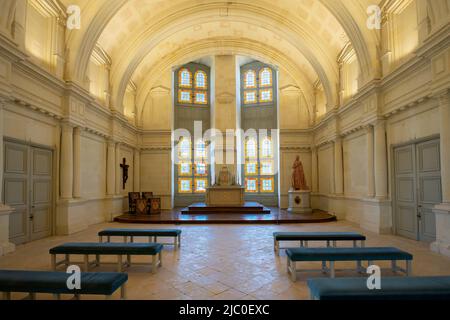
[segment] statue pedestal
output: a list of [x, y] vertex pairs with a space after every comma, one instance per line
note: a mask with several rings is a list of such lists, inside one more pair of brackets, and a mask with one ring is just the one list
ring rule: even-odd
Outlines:
[[244, 196], [244, 191], [245, 191], [244, 187], [238, 186], [216, 186], [207, 188], [206, 197], [206, 205], [210, 207], [228, 206], [232, 206], [239, 207], [245, 205]]
[[292, 213], [312, 213], [311, 202], [310, 197], [311, 199], [311, 191], [307, 190], [290, 190], [289, 193], [289, 207], [288, 211]]

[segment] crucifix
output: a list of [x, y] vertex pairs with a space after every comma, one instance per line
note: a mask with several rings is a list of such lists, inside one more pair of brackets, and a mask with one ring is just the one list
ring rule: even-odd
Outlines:
[[126, 158], [123, 158], [123, 163], [119, 165], [123, 170], [123, 189], [125, 189], [126, 183], [128, 179], [128, 173], [129, 165], [126, 164]]

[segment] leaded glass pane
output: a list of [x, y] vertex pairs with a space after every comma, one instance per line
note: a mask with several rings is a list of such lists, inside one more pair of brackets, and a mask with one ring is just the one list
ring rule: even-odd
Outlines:
[[272, 90], [270, 89], [266, 89], [268, 90], [261, 90], [260, 93], [260, 102], [271, 102], [272, 100]]
[[261, 180], [261, 191], [269, 193], [274, 192], [274, 179], [272, 178], [264, 178], [262, 179]]
[[255, 91], [247, 91], [245, 92], [244, 93], [244, 103], [246, 104], [257, 103], [257, 92]]
[[206, 89], [207, 85], [206, 86], [207, 77], [206, 73], [202, 71], [198, 71], [196, 74], [195, 78], [196, 84], [196, 88]]
[[205, 92], [196, 92], [195, 95], [195, 103], [200, 104], [207, 104], [207, 96]]
[[192, 179], [188, 178], [183, 178], [179, 179], [179, 193], [192, 193]]
[[255, 88], [256, 86], [256, 75], [255, 71], [251, 70], [250, 70], [245, 73], [245, 77], [244, 84], [245, 88]]
[[246, 192], [253, 193], [259, 192], [258, 191], [258, 179], [254, 178], [246, 178], [245, 182]]
[[179, 85], [182, 87], [192, 87], [192, 81], [191, 72], [187, 69], [181, 69], [179, 75], [180, 73], [179, 80]]
[[272, 73], [271, 69], [267, 68], [265, 68], [261, 70], [260, 77], [260, 86], [264, 87], [268, 86], [272, 86]]

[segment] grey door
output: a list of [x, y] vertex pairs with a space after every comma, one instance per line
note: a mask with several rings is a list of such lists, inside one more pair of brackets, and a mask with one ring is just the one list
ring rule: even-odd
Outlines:
[[412, 239], [416, 239], [418, 234], [417, 213], [416, 185], [415, 168], [415, 148], [413, 144], [405, 147], [397, 148], [394, 153], [395, 159], [395, 189], [396, 199], [395, 203], [396, 225], [396, 230], [397, 234]]
[[4, 197], [5, 203], [13, 208], [14, 210], [10, 217], [10, 241], [16, 244], [20, 244], [28, 241], [29, 227], [29, 188], [28, 184], [29, 168], [28, 164], [29, 162], [29, 150], [27, 146], [13, 143], [6, 142], [4, 149]]
[[10, 241], [16, 244], [20, 244], [49, 236], [51, 233], [52, 209], [52, 151], [11, 142], [5, 142], [4, 181], [4, 202], [15, 209], [10, 218]]
[[435, 216], [432, 210], [435, 205], [442, 203], [441, 177], [440, 166], [440, 147], [439, 140], [435, 140], [421, 143], [416, 146], [417, 164], [418, 201], [419, 240], [430, 242], [435, 241], [436, 235], [436, 227]]
[[34, 240], [50, 236], [51, 235], [52, 203], [52, 152], [50, 151], [36, 148], [32, 148], [31, 151], [32, 156], [31, 171], [31, 184], [30, 188], [31, 195], [30, 200], [31, 204], [30, 215], [30, 240]]
[[436, 234], [435, 217], [432, 209], [435, 204], [441, 203], [442, 194], [441, 189], [440, 162], [439, 147], [439, 140], [433, 140], [425, 142], [401, 147], [394, 149], [395, 181], [395, 211], [396, 233], [401, 236], [421, 241], [430, 242], [435, 240]]

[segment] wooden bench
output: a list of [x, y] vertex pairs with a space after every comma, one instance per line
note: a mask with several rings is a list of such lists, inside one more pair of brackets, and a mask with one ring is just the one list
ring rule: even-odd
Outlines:
[[431, 300], [450, 299], [450, 276], [439, 276], [435, 277], [382, 277], [382, 285], [380, 290], [369, 290], [367, 286], [367, 278], [311, 279], [307, 283], [310, 291], [311, 299], [316, 300]]
[[104, 295], [109, 300], [112, 296], [120, 287], [121, 291], [121, 299], [126, 299], [126, 283], [129, 276], [125, 273], [81, 273], [81, 289], [70, 290], [67, 285], [67, 280], [72, 275], [62, 272], [28, 271], [10, 270], [0, 270], [0, 290], [3, 294], [3, 299], [7, 300], [11, 300], [11, 293], [28, 293], [28, 299], [36, 300], [36, 293], [53, 294], [55, 298], [59, 300], [62, 294], [74, 295], [74, 299], [80, 299], [80, 295]]
[[308, 247], [308, 242], [313, 241], [325, 241], [327, 247], [334, 246], [332, 247], [337, 247], [337, 241], [352, 241], [354, 247], [358, 247], [358, 240], [360, 243], [360, 247], [364, 247], [366, 238], [365, 236], [358, 233], [350, 232], [277, 232], [273, 233], [274, 241], [274, 250], [279, 256], [280, 249], [288, 249], [286, 248], [280, 248], [280, 242], [285, 241], [300, 241], [300, 247]]
[[175, 250], [181, 246], [181, 235], [182, 231], [177, 229], [106, 229], [98, 233], [100, 243], [103, 242], [103, 237], [107, 237], [107, 242], [111, 242], [111, 237], [123, 237], [123, 241], [126, 243], [128, 242], [128, 238], [130, 238], [130, 242], [133, 243], [135, 237], [148, 237], [150, 242], [157, 243], [158, 237], [174, 237], [174, 243], [160, 243], [166, 245], [174, 245]]
[[[297, 262], [305, 262], [322, 261], [322, 273], [328, 273], [329, 271], [331, 277], [335, 278], [335, 261], [357, 261], [357, 271], [362, 273], [362, 261], [368, 261], [368, 265], [372, 265], [374, 261], [391, 261], [391, 268], [393, 272], [401, 271], [405, 273], [409, 276], [412, 271], [412, 255], [396, 248], [386, 247], [374, 247], [372, 248], [301, 248], [287, 249], [287, 270], [291, 275], [292, 280], [296, 282], [296, 274], [301, 270], [297, 270], [296, 265]], [[397, 266], [397, 261], [404, 260], [407, 268], [403, 269]], [[326, 262], [329, 262], [330, 266], [328, 269]], [[302, 270], [305, 271], [312, 271], [310, 270]]]
[[[49, 252], [52, 256], [51, 261], [52, 265], [52, 269], [56, 271], [56, 269], [59, 265], [63, 264], [67, 266], [70, 265], [70, 255], [84, 255], [84, 270], [88, 272], [90, 265], [99, 266], [100, 264], [100, 255], [117, 255], [117, 271], [121, 272], [124, 266], [129, 267], [131, 266], [131, 255], [148, 255], [152, 256], [152, 272], [155, 273], [158, 266], [162, 266], [162, 253], [163, 245], [156, 243], [67, 243], [51, 249]], [[57, 262], [57, 254], [65, 255], [65, 259], [61, 261]], [[95, 255], [96, 259], [92, 262], [89, 261], [89, 255]], [[122, 259], [123, 255], [127, 257], [127, 260], [124, 264]]]

